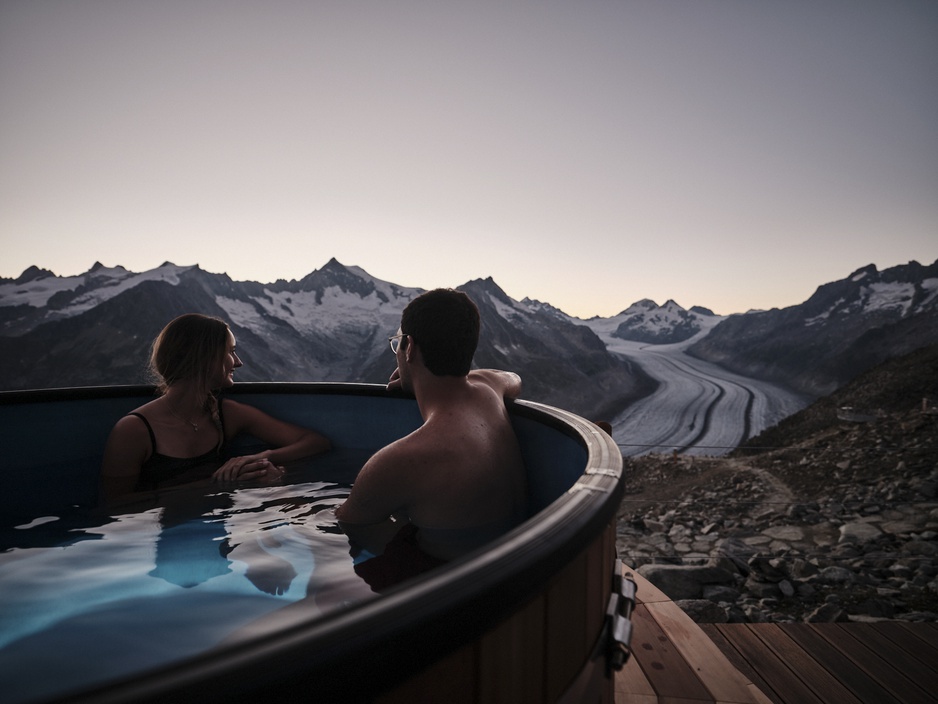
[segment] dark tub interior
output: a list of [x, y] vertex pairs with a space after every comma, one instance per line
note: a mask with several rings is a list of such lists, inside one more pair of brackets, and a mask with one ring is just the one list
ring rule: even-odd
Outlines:
[[[155, 397], [147, 387], [108, 387], [100, 389], [72, 389], [60, 391], [12, 392], [0, 396], [0, 445], [4, 452], [3, 471], [6, 489], [0, 496], [0, 525], [11, 525], [43, 515], [55, 515], [74, 506], [91, 506], [96, 503], [101, 454], [109, 432], [116, 419]], [[382, 387], [369, 385], [243, 384], [233, 390], [232, 397], [256, 406], [276, 417], [316, 429], [330, 438], [336, 447], [376, 450], [418, 427], [421, 421], [416, 404], [411, 398], [385, 395]], [[527, 466], [531, 471], [529, 504], [532, 513], [541, 510], [572, 486], [581, 474], [586, 460], [586, 448], [560, 426], [553, 427], [533, 418], [519, 404], [512, 416]], [[241, 450], [250, 450], [251, 438], [240, 439]], [[544, 467], [552, 467], [550, 472], [539, 471]]]

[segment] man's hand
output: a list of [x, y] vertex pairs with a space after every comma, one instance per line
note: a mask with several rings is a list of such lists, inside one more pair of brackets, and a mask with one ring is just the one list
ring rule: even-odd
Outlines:
[[390, 377], [386, 388], [389, 391], [398, 391], [402, 390], [402, 383], [400, 377], [400, 372], [399, 368], [395, 368]]

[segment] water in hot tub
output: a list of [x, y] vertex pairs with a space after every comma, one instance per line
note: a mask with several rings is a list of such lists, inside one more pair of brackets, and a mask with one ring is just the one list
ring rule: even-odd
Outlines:
[[304, 618], [320, 615], [375, 596], [355, 573], [348, 539], [338, 528], [332, 509], [346, 498], [352, 479], [368, 455], [360, 451], [335, 450], [328, 455], [290, 467], [282, 486], [184, 487], [162, 492], [157, 505], [105, 516], [88, 511], [39, 518], [11, 529], [0, 529], [0, 689], [6, 702], [24, 702], [94, 685], [164, 665], [253, 634], [273, 611], [302, 600]]

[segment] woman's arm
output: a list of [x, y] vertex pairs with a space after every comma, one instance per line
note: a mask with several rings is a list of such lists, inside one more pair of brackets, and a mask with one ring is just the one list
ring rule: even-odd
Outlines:
[[233, 459], [228, 462], [213, 475], [216, 479], [248, 479], [263, 476], [268, 466], [274, 466], [325, 452], [331, 448], [330, 440], [318, 432], [277, 419], [252, 406], [223, 398], [226, 440], [240, 433], [248, 433], [270, 446], [267, 450], [251, 455]]
[[150, 440], [145, 426], [140, 419], [133, 416], [125, 416], [116, 423], [109, 436], [105, 447], [100, 476], [102, 498], [109, 503], [116, 499], [133, 493], [138, 481], [142, 466], [148, 455]]

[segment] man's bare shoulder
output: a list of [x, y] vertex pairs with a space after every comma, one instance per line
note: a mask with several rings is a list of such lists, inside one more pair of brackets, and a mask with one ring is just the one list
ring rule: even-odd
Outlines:
[[468, 379], [473, 386], [484, 386], [493, 391], [501, 399], [515, 399], [520, 396], [522, 389], [522, 382], [520, 376], [513, 372], [491, 369], [478, 369], [470, 372]]
[[408, 435], [393, 442], [377, 451], [368, 461], [362, 471], [370, 472], [391, 473], [402, 480], [418, 471], [421, 467], [438, 462], [442, 445], [434, 433], [428, 432], [426, 425]]

